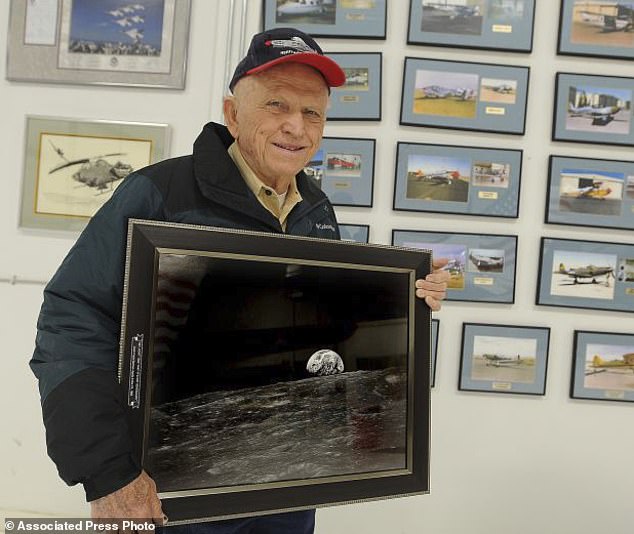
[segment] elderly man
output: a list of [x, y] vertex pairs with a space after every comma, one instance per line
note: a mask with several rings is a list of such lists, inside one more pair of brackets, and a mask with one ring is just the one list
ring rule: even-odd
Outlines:
[[[210, 122], [195, 141], [193, 155], [160, 162], [130, 175], [88, 225], [45, 290], [35, 350], [31, 366], [39, 381], [48, 450], [67, 484], [83, 483], [94, 518], [151, 518], [160, 525], [164, 518], [154, 483], [134, 458], [116, 376], [127, 221], [130, 217], [339, 239], [339, 232], [333, 208], [321, 190], [301, 171], [319, 148], [325, 122], [330, 87], [342, 85], [346, 79], [341, 67], [324, 55], [314, 39], [294, 29], [279, 29], [255, 35], [245, 59], [238, 66], [230, 85], [233, 95], [224, 100], [225, 127]], [[314, 511], [310, 511], [195, 525], [195, 529], [207, 533], [271, 532], [277, 534], [314, 531]], [[417, 283], [417, 293], [434, 310], [439, 309], [446, 290], [447, 273], [438, 270]]]

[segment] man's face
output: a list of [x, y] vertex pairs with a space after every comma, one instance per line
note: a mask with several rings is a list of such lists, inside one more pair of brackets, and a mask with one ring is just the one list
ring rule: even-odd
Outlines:
[[239, 81], [235, 88], [235, 96], [224, 100], [225, 121], [232, 135], [237, 141], [242, 154], [249, 165], [260, 179], [269, 186], [281, 188], [309, 162], [320, 146], [325, 122], [328, 99], [327, 85], [319, 72], [303, 64], [289, 63], [276, 66], [254, 75], [247, 76]]

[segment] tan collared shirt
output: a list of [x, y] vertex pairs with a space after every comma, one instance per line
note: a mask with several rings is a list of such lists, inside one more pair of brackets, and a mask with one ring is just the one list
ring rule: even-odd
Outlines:
[[238, 168], [247, 185], [262, 205], [278, 219], [283, 230], [286, 231], [286, 224], [287, 218], [294, 206], [302, 200], [301, 195], [298, 190], [295, 176], [293, 177], [286, 192], [279, 196], [273, 188], [266, 185], [259, 179], [243, 157], [236, 142], [235, 142], [228, 148], [228, 153]]

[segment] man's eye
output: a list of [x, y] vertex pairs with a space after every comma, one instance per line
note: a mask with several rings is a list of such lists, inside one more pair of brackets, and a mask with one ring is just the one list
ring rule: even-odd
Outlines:
[[320, 119], [322, 114], [315, 110], [306, 110], [305, 113], [308, 117], [318, 119]]
[[266, 104], [270, 107], [275, 108], [281, 108], [282, 104], [280, 101], [270, 101]]

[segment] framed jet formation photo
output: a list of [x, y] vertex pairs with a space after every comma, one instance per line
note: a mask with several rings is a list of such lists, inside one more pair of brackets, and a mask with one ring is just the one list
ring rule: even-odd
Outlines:
[[415, 280], [431, 272], [431, 253], [403, 248], [148, 221], [130, 220], [125, 278], [119, 377], [137, 460], [154, 478], [164, 511], [174, 524], [279, 512], [429, 492], [431, 313], [423, 300], [415, 297]]
[[545, 222], [566, 225], [600, 227], [614, 229], [634, 230], [634, 161], [622, 161], [585, 158], [577, 158], [552, 155], [549, 161], [549, 181]]
[[360, 38], [365, 39], [385, 39], [386, 34], [387, 0], [263, 0], [263, 28], [270, 29], [290, 26], [316, 37]]
[[12, 0], [10, 13], [7, 64], [7, 79], [16, 81], [135, 86], [184, 89], [189, 26], [190, 0], [139, 0], [129, 3], [118, 0], [31, 0], [27, 2]]
[[436, 46], [472, 48], [519, 52], [531, 52], [535, 10], [535, 0], [410, 0], [408, 44], [416, 44]]
[[327, 113], [328, 121], [337, 120], [381, 120], [382, 53], [327, 53], [326, 55], [336, 61], [342, 68], [346, 75], [346, 83], [340, 87], [331, 88], [330, 104]]
[[400, 125], [425, 126], [524, 135], [529, 75], [529, 67], [524, 67], [426, 59], [405, 57]]
[[445, 268], [450, 274], [447, 295], [447, 300], [501, 303], [514, 303], [517, 236], [506, 235], [412, 231], [412, 230], [396, 230], [392, 232], [392, 245], [431, 250], [434, 258], [446, 258], [448, 262]]
[[467, 147], [399, 142], [397, 146], [397, 159], [394, 200], [393, 206], [394, 210], [456, 213], [461, 214], [516, 218], [518, 213], [522, 157], [522, 150], [490, 149], [478, 147]]
[[620, 333], [596, 332], [575, 330], [572, 369], [572, 377], [570, 394], [571, 398], [595, 400], [634, 402], [634, 334]]
[[558, 239], [543, 237], [541, 243], [539, 284], [537, 289], [536, 304], [577, 308], [585, 308], [615, 311], [634, 312], [634, 244]]
[[21, 227], [43, 229], [81, 231], [97, 211], [112, 195], [114, 191], [131, 172], [166, 158], [168, 126], [163, 124], [154, 124], [107, 121], [91, 121], [48, 117], [28, 116], [26, 120], [26, 134], [20, 222]]
[[599, 1], [585, 0], [562, 0], [561, 7], [558, 47], [558, 53], [564, 55], [602, 57], [616, 59], [634, 59], [634, 3], [630, 0], [603, 0]]
[[590, 143], [634, 146], [634, 131], [632, 117], [632, 97], [634, 90], [634, 78], [587, 75], [568, 73], [557, 73], [552, 138], [554, 140]]
[[460, 369], [459, 390], [536, 395], [545, 395], [550, 328], [541, 327], [463, 323], [462, 348]]

